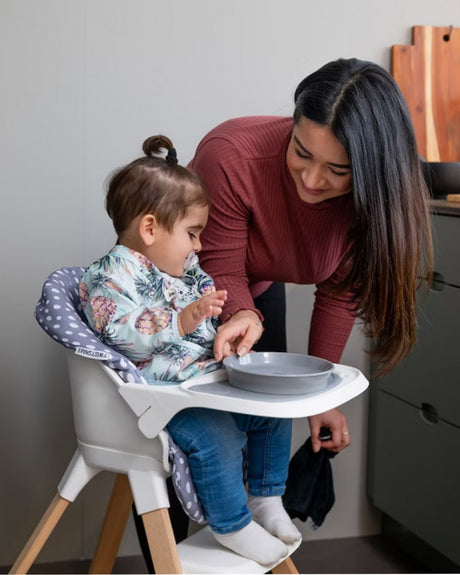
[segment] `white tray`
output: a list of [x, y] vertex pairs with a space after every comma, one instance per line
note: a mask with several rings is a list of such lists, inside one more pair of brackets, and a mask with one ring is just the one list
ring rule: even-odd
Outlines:
[[339, 406], [354, 398], [367, 389], [369, 382], [358, 369], [340, 364], [334, 364], [333, 372], [325, 388], [313, 393], [298, 395], [281, 395], [257, 393], [236, 388], [230, 385], [224, 369], [190, 379], [178, 385], [154, 385], [124, 384], [117, 389], [138, 417], [139, 428], [145, 436], [151, 438], [156, 436], [176, 413], [187, 407], [205, 407], [225, 411], [229, 411], [271, 417], [300, 418], [318, 414]]

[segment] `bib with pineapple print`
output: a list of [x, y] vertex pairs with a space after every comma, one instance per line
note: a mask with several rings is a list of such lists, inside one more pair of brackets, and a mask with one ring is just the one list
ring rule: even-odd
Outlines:
[[213, 280], [200, 268], [196, 254], [191, 255], [186, 262], [184, 274], [178, 279], [161, 272], [145, 256], [124, 246], [117, 245], [108, 254], [92, 264], [83, 274], [80, 284], [80, 298], [83, 311], [91, 328], [104, 343], [132, 361], [149, 384], [176, 384], [197, 375], [222, 367], [213, 357], [213, 343], [216, 333], [217, 319], [210, 318], [201, 323], [194, 332], [181, 337], [178, 327], [178, 314], [190, 303], [214, 290]]

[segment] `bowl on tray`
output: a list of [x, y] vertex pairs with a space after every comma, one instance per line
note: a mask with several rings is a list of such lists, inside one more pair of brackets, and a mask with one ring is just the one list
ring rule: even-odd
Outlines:
[[334, 364], [324, 359], [304, 354], [277, 352], [254, 352], [241, 357], [235, 355], [225, 358], [223, 363], [228, 375], [229, 383], [235, 387], [248, 391], [281, 395], [287, 395], [304, 394], [318, 392], [326, 387], [332, 375]]

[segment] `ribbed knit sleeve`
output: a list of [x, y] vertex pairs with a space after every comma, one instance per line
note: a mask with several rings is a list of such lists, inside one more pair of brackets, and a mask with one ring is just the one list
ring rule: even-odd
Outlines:
[[353, 307], [350, 302], [350, 294], [345, 294], [341, 296], [332, 297], [324, 293], [321, 284], [315, 292], [315, 299], [310, 326], [308, 349], [309, 354], [327, 359], [332, 362], [339, 363], [345, 346], [347, 342], [355, 320], [355, 316], [353, 312]]
[[228, 299], [221, 318], [225, 322], [232, 314], [241, 309], [251, 309], [256, 311], [250, 290], [246, 266], [248, 243], [248, 230], [251, 220], [251, 203], [247, 192], [248, 176], [246, 172], [247, 165], [239, 150], [224, 139], [215, 138], [207, 141], [199, 148], [191, 166], [200, 175], [205, 185], [212, 195], [212, 204], [207, 225], [201, 237], [203, 249], [200, 255], [201, 265], [214, 280], [217, 289], [227, 289]]

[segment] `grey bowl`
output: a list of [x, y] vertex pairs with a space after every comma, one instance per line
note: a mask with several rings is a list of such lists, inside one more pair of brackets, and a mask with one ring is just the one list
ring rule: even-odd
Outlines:
[[286, 395], [305, 394], [319, 391], [326, 387], [334, 367], [333, 363], [320, 358], [304, 354], [273, 352], [258, 352], [248, 354], [242, 358], [231, 356], [224, 359], [223, 363], [228, 375], [230, 384], [238, 388], [253, 392]]
[[432, 162], [422, 161], [422, 167], [426, 183], [433, 197], [440, 197], [449, 194], [456, 194], [460, 193], [460, 162]]

